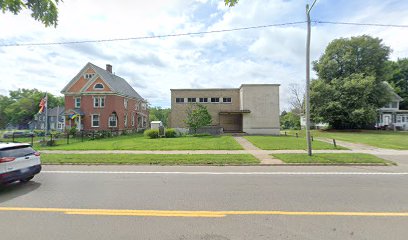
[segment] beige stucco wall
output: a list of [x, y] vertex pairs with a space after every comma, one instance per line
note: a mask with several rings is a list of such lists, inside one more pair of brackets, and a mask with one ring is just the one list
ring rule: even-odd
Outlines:
[[243, 84], [240, 89], [240, 96], [241, 100], [240, 107], [241, 110], [250, 110], [250, 113], [243, 114], [243, 131], [250, 134], [271, 134], [278, 135], [280, 130], [279, 115], [279, 84]]
[[[171, 108], [170, 119], [169, 125], [173, 128], [185, 128], [186, 126], [184, 122], [186, 118], [186, 111], [190, 103], [187, 103], [187, 98], [197, 98], [197, 104], [200, 97], [207, 97], [209, 102], [207, 103], [200, 103], [206, 106], [208, 110], [212, 117], [212, 125], [219, 125], [219, 112], [224, 111], [235, 111], [240, 109], [240, 100], [239, 89], [171, 89]], [[219, 97], [221, 102], [219, 103], [211, 103], [210, 100], [211, 97]], [[231, 98], [231, 103], [222, 103], [222, 98], [229, 97]], [[185, 103], [176, 103], [176, 98], [185, 98]]]

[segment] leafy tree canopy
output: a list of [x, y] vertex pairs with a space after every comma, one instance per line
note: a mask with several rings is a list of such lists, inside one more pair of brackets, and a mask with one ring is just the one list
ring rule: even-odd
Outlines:
[[[36, 89], [19, 89], [15, 91], [9, 91], [9, 96], [0, 96], [0, 128], [4, 128], [7, 123], [22, 125], [26, 125], [30, 121], [32, 120], [34, 116], [39, 110], [39, 104], [41, 99], [45, 96], [45, 92], [40, 91]], [[48, 93], [48, 108], [52, 108], [58, 106], [64, 106], [64, 99], [62, 96], [58, 97], [52, 94]]]
[[321, 79], [314, 80], [311, 85], [311, 113], [312, 119], [316, 122], [327, 122], [333, 127], [337, 129], [344, 129], [367, 128], [375, 125], [377, 114], [377, 109], [385, 105], [389, 99], [389, 91], [384, 83], [377, 84], [376, 79], [372, 76], [365, 76], [361, 74], [353, 74], [349, 77], [338, 79], [333, 79], [330, 84]]
[[388, 57], [391, 49], [383, 44], [381, 39], [364, 35], [359, 37], [343, 38], [337, 39], [329, 43], [324, 53], [318, 61], [314, 62], [314, 69], [318, 76], [318, 80], [312, 81], [311, 88], [311, 116], [314, 121], [323, 122], [327, 122], [333, 127], [337, 129], [352, 128], [368, 128], [375, 124], [377, 113], [377, 109], [384, 106], [390, 99], [390, 92], [388, 88], [384, 83], [389, 76], [388, 68], [389, 70]]
[[387, 62], [390, 52], [390, 48], [382, 44], [382, 40], [378, 38], [374, 38], [366, 35], [356, 37], [335, 39], [328, 45], [324, 53], [319, 60], [313, 63], [313, 67], [320, 79], [329, 82], [335, 79], [347, 77], [353, 74], [363, 74], [366, 76], [374, 76], [379, 81], [385, 81], [386, 69]]
[[31, 10], [31, 15], [34, 19], [43, 23], [47, 27], [52, 25], [55, 27], [57, 26], [58, 16], [58, 12], [57, 5], [59, 2], [59, 0], [0, 0], [0, 8], [3, 13], [10, 12], [16, 15], [23, 9], [27, 9]]
[[394, 89], [396, 93], [404, 99], [400, 104], [400, 109], [403, 109], [408, 110], [408, 58], [403, 58], [405, 59], [399, 59], [396, 61], [389, 61], [388, 64], [388, 68], [389, 76], [388, 81]]
[[212, 121], [212, 118], [208, 111], [207, 107], [201, 104], [196, 103], [189, 106], [186, 111], [187, 112], [187, 116], [185, 120], [184, 120], [188, 127], [194, 131], [195, 134], [198, 128], [210, 125]]
[[239, 0], [224, 0], [226, 6], [232, 7], [236, 5], [237, 4]]

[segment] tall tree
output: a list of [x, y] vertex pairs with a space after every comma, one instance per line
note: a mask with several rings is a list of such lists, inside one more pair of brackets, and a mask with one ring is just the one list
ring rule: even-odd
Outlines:
[[389, 71], [390, 75], [388, 81], [393, 87], [396, 93], [404, 99], [400, 104], [400, 109], [403, 109], [408, 110], [408, 58], [403, 58], [405, 59], [399, 59], [395, 62], [393, 61], [389, 61]]
[[196, 133], [198, 128], [210, 125], [212, 121], [212, 118], [208, 111], [207, 107], [201, 104], [195, 103], [196, 104], [192, 104], [187, 108], [186, 113], [187, 111], [187, 116], [185, 120], [184, 120], [188, 127], [194, 131], [194, 133]]
[[57, 26], [58, 16], [58, 11], [57, 6], [60, 0], [0, 0], [0, 8], [3, 13], [10, 12], [16, 15], [23, 9], [27, 9], [31, 10], [31, 15], [34, 19], [43, 23], [47, 27], [52, 25], [55, 27]]
[[374, 76], [379, 82], [387, 80], [385, 78], [387, 68], [386, 67], [387, 62], [390, 52], [390, 48], [382, 43], [381, 39], [365, 35], [355, 37], [335, 39], [327, 46], [324, 53], [319, 60], [313, 63], [313, 68], [316, 72], [319, 78], [320, 79], [329, 82], [335, 79], [347, 77], [353, 74], [361, 73], [367, 76]]
[[329, 44], [324, 53], [318, 61], [314, 62], [314, 69], [319, 77], [311, 83], [311, 114], [314, 121], [328, 122], [333, 127], [337, 129], [352, 128], [366, 128], [374, 125], [377, 113], [377, 109], [385, 105], [389, 100], [390, 95], [388, 87], [383, 83], [387, 77], [387, 61], [390, 51], [389, 47], [383, 45], [381, 39], [364, 35], [357, 37], [336, 39]]

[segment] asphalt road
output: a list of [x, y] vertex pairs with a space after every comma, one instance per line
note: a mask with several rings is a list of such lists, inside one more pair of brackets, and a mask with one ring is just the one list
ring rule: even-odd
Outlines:
[[62, 239], [223, 239], [404, 239], [408, 239], [408, 171], [400, 167], [158, 167], [114, 166], [46, 166], [43, 172], [27, 184], [14, 184], [0, 190], [0, 239]]

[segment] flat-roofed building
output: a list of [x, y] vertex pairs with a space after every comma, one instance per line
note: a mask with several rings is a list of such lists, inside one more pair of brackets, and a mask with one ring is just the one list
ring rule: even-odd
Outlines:
[[171, 108], [170, 121], [169, 125], [174, 128], [187, 128], [184, 120], [186, 119], [188, 106], [195, 103], [199, 103], [205, 105], [212, 117], [212, 125], [222, 127], [225, 132], [244, 132], [250, 134], [269, 134], [278, 135], [280, 130], [279, 115], [279, 84], [243, 84], [238, 88], [225, 88], [203, 89], [171, 89]]

